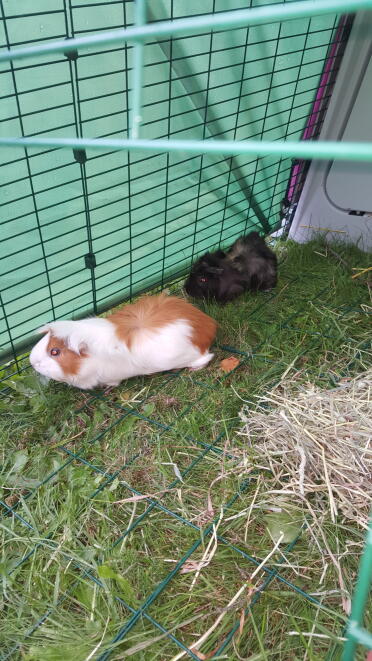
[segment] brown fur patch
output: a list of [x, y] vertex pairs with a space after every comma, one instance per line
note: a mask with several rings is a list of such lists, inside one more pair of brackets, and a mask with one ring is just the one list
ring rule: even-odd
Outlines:
[[[47, 347], [47, 352], [49, 356], [58, 363], [63, 371], [67, 375], [76, 375], [79, 371], [81, 361], [84, 356], [83, 354], [79, 355], [67, 348], [63, 339], [51, 335]], [[61, 353], [57, 356], [51, 356], [50, 351], [53, 349], [60, 349]]]
[[188, 321], [193, 330], [191, 341], [203, 354], [208, 350], [215, 337], [217, 329], [217, 323], [207, 315], [189, 303], [181, 299], [163, 294], [156, 296], [147, 296], [143, 297], [133, 304], [128, 305], [106, 318], [116, 326], [116, 333], [120, 340], [125, 342], [130, 348], [138, 331], [142, 329], [157, 329], [165, 326], [180, 319]]

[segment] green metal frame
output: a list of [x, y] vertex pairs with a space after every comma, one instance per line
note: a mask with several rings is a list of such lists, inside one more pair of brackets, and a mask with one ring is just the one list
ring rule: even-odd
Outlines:
[[289, 157], [305, 159], [333, 160], [337, 159], [351, 161], [372, 162], [372, 143], [335, 142], [331, 141], [324, 143], [319, 142], [312, 144], [286, 141], [285, 143], [267, 141], [263, 142], [252, 140], [245, 142], [222, 141], [216, 140], [211, 141], [175, 140], [152, 140], [130, 139], [126, 140], [104, 139], [94, 140], [90, 139], [56, 138], [0, 138], [0, 146], [15, 147], [52, 147], [68, 149], [88, 149], [108, 151], [140, 151], [160, 153], [179, 152], [183, 151], [198, 154], [224, 154], [230, 156], [241, 154], [250, 154], [256, 156], [278, 155], [282, 157]]
[[358, 644], [372, 650], [372, 634], [363, 628], [363, 618], [371, 588], [372, 576], [372, 519], [371, 517], [366, 538], [366, 545], [361, 559], [355, 593], [353, 597], [352, 610], [347, 629], [347, 642], [345, 643], [342, 661], [353, 661]]
[[359, 161], [372, 161], [372, 144], [326, 142], [313, 144], [284, 142], [256, 141], [222, 141], [214, 140], [208, 143], [192, 140], [182, 141], [169, 139], [165, 141], [151, 140], [139, 140], [141, 117], [141, 106], [143, 78], [143, 47], [146, 39], [190, 34], [196, 34], [206, 29], [218, 29], [243, 27], [263, 24], [269, 22], [280, 21], [345, 11], [350, 12], [363, 9], [372, 9], [372, 0], [307, 0], [276, 6], [266, 6], [239, 11], [222, 13], [217, 16], [197, 17], [152, 25], [145, 25], [145, 0], [136, 0], [135, 27], [97, 35], [72, 39], [67, 43], [63, 41], [0, 53], [0, 62], [13, 61], [55, 53], [73, 52], [95, 46], [113, 44], [125, 41], [134, 43], [133, 88], [133, 102], [130, 140], [99, 140], [32, 138], [0, 138], [0, 145], [11, 147], [48, 147], [107, 150], [139, 150], [159, 152], [185, 151], [191, 153], [214, 153], [231, 155], [238, 154], [268, 155], [277, 154], [283, 157], [354, 160]]
[[263, 24], [269, 22], [281, 21], [346, 11], [351, 12], [363, 9], [372, 9], [371, 0], [304, 0], [287, 4], [272, 5], [231, 12], [223, 12], [216, 16], [209, 15], [202, 17], [195, 16], [191, 18], [174, 21], [167, 21], [153, 25], [144, 25], [145, 7], [143, 0], [139, 0], [138, 5], [138, 12], [136, 20], [136, 27], [72, 40], [67, 44], [63, 41], [56, 42], [51, 44], [17, 49], [9, 53], [0, 53], [0, 61], [16, 60], [35, 56], [40, 57], [47, 54], [88, 48], [94, 45], [105, 45], [125, 41], [142, 41], [154, 37], [172, 36], [198, 33], [208, 29], [236, 28]]

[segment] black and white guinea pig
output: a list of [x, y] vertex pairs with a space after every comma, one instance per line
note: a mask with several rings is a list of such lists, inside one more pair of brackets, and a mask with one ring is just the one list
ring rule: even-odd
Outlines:
[[256, 232], [252, 232], [246, 236], [239, 237], [226, 252], [221, 250], [211, 253], [207, 253], [197, 260], [193, 265], [189, 276], [185, 283], [185, 289], [188, 295], [195, 298], [211, 298], [220, 303], [226, 303], [232, 300], [247, 290], [269, 290], [276, 286], [277, 280], [277, 258], [275, 254], [266, 244], [263, 238]]
[[131, 377], [187, 367], [193, 370], [202, 369], [214, 356], [208, 351], [216, 335], [217, 324], [213, 319], [184, 300], [162, 294], [157, 296], [146, 296], [105, 318], [96, 317], [74, 321], [56, 321], [48, 324], [39, 330], [44, 336], [33, 348], [30, 355], [30, 363], [36, 371], [45, 376], [84, 389], [89, 389], [99, 386], [117, 386], [122, 379]]

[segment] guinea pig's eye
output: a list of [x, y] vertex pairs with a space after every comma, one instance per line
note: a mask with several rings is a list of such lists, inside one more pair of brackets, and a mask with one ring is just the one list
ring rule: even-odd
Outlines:
[[207, 282], [207, 278], [205, 277], [199, 277], [198, 279], [200, 283], [205, 283]]
[[59, 356], [61, 352], [59, 348], [52, 348], [50, 351], [51, 356]]

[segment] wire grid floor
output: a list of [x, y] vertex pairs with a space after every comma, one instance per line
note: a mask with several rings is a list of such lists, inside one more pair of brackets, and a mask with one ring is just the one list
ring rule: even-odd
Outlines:
[[[133, 484], [122, 482], [124, 496], [144, 496], [145, 509], [103, 552], [104, 561], [109, 561], [111, 552], [141, 524], [148, 523], [151, 512], [160, 512], [173, 520], [182, 528], [186, 527], [195, 531], [195, 538], [165, 577], [158, 583], [155, 575], [153, 588], [137, 608], [118, 595], [113, 597], [127, 615], [118, 632], [104, 652], [95, 658], [103, 661], [109, 658], [118, 642], [124, 640], [126, 636], [139, 621], [144, 619], [156, 630], [162, 633], [190, 658], [200, 659], [174, 632], [151, 616], [150, 607], [167, 589], [172, 580], [176, 578], [183, 565], [214, 531], [218, 516], [204, 527], [200, 527], [164, 504], [166, 489], [182, 489], [184, 480], [211, 455], [226, 456], [238, 465], [240, 459], [223, 450], [223, 442], [230, 428], [224, 426], [211, 440], [199, 440], [188, 434], [184, 438], [198, 453], [168, 486], [158, 498], [148, 497]], [[28, 516], [18, 513], [21, 503], [26, 503], [42, 487], [51, 483], [54, 478], [73, 463], [103, 479], [87, 499], [92, 501], [119, 478], [125, 479], [126, 470], [135, 465], [142, 453], [140, 448], [115, 471], [110, 472], [86, 458], [86, 448], [82, 447], [75, 452], [62, 444], [58, 449], [65, 453], [66, 459], [57, 469], [49, 474], [35, 489], [31, 489], [12, 507], [1, 501], [5, 516], [10, 516], [23, 527], [35, 534], [36, 530], [32, 524], [32, 514], [27, 505]], [[130, 417], [144, 420], [154, 428], [160, 437], [166, 432], [177, 438], [177, 424], [196, 404], [187, 405], [177, 416], [174, 423], [167, 425], [161, 423], [153, 417], [144, 416], [138, 408], [153, 394], [151, 390], [138, 404], [136, 409], [119, 404], [108, 395], [96, 392], [89, 396], [85, 405], [75, 411], [75, 416], [89, 405], [107, 400], [118, 412], [118, 418], [108, 427], [89, 440], [88, 447], [94, 447], [115, 427]], [[18, 642], [1, 657], [3, 661], [15, 657], [24, 640], [32, 635], [49, 618], [58, 616], [58, 607], [72, 599], [82, 580], [89, 580], [99, 589], [105, 589], [104, 583], [96, 573], [72, 556], [68, 559], [77, 575], [66, 590], [62, 591], [56, 603], [37, 618], [31, 628], [25, 632]], [[269, 585], [275, 580], [320, 609], [325, 608], [319, 600], [299, 587], [288, 576], [288, 565], [282, 571], [267, 564], [262, 567], [263, 577], [245, 613], [249, 612]], [[311, 347], [321, 346], [322, 337], [335, 337], [330, 324], [329, 331], [326, 335], [297, 328], [295, 323], [308, 301], [301, 300], [297, 309], [284, 321], [272, 324], [270, 337], [274, 336], [279, 324], [287, 328], [289, 333], [307, 333], [313, 336]], [[224, 355], [237, 354], [241, 361], [236, 370], [250, 362], [261, 364], [273, 362], [260, 354], [260, 342], [249, 353], [230, 346], [219, 346]], [[33, 555], [45, 548], [52, 556], [59, 543], [53, 540], [53, 533], [49, 533], [29, 550], [13, 569], [12, 573], [23, 564], [32, 561]], [[232, 551], [254, 569], [263, 561], [234, 544], [223, 535], [217, 534], [218, 544]], [[195, 377], [191, 377], [194, 385], [202, 390], [198, 403], [209, 394], [211, 388], [222, 386], [225, 380], [233, 378], [233, 372], [223, 376], [217, 385], [204, 383], [202, 372]], [[358, 358], [357, 353], [342, 373], [337, 375], [331, 370], [323, 376], [333, 385], [342, 377], [352, 374]], [[227, 649], [240, 625], [239, 617], [222, 641], [214, 656], [217, 656]], [[250, 479], [242, 483], [234, 496], [222, 506], [225, 513], [242, 494], [250, 489]], [[252, 310], [249, 316], [253, 318], [260, 317], [272, 300], [279, 296], [276, 292], [267, 296], [266, 300]], [[158, 392], [175, 382], [181, 376], [181, 372], [164, 373]], [[300, 538], [301, 532], [296, 539], [284, 549], [282, 557], [276, 564], [283, 564]], [[353, 306], [345, 305], [336, 309], [341, 312], [341, 317], [360, 310], [354, 301]], [[330, 288], [326, 286], [320, 286], [316, 296], [310, 300], [316, 303]], [[308, 273], [288, 279], [289, 286], [303, 277], [320, 277]], [[344, 338], [344, 344], [352, 344], [352, 339]], [[280, 362], [284, 372], [289, 365]], [[340, 632], [343, 627], [343, 619], [340, 615]], [[332, 649], [327, 658], [334, 658]], [[262, 324], [267, 322], [261, 317]]]

